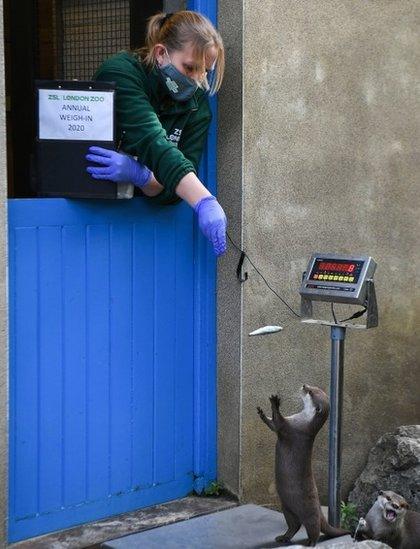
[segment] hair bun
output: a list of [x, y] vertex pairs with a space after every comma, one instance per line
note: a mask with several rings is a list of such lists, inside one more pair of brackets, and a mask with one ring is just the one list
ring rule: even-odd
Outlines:
[[168, 13], [162, 18], [161, 23], [161, 27], [172, 17], [173, 13]]

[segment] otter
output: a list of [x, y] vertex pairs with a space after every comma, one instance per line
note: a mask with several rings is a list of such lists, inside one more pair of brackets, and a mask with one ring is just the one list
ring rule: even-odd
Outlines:
[[329, 410], [329, 403], [327, 395], [320, 388], [307, 385], [303, 385], [301, 393], [304, 407], [301, 412], [285, 418], [279, 411], [280, 401], [278, 395], [272, 395], [270, 399], [272, 412], [272, 418], [268, 418], [261, 408], [257, 408], [258, 414], [266, 425], [277, 434], [275, 461], [275, 468], [276, 488], [282, 504], [282, 509], [289, 529], [282, 535], [275, 538], [277, 543], [290, 542], [303, 523], [308, 536], [307, 546], [315, 546], [319, 538], [321, 531], [329, 537], [335, 537], [347, 534], [350, 532], [330, 526], [322, 514], [317, 488], [312, 469], [312, 450], [315, 437], [328, 418]]
[[400, 495], [392, 491], [379, 491], [378, 497], [364, 519], [359, 522], [356, 539], [371, 539], [384, 542], [394, 549], [420, 549], [420, 513], [409, 510], [409, 506], [406, 500]]

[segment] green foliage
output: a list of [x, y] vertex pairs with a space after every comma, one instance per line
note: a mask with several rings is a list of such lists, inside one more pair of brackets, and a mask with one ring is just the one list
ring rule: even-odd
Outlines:
[[346, 503], [342, 500], [340, 507], [340, 519], [341, 527], [348, 530], [352, 531], [353, 533], [358, 523], [358, 517], [357, 508], [355, 504], [348, 502]]
[[205, 488], [203, 494], [206, 496], [218, 496], [220, 495], [223, 488], [222, 484], [216, 481], [213, 481]]

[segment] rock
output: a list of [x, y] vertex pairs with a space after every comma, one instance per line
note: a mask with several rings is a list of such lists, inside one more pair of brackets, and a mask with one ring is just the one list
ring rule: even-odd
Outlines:
[[420, 425], [401, 426], [394, 432], [383, 435], [369, 453], [367, 464], [364, 470], [356, 481], [354, 489], [349, 493], [349, 501], [357, 505], [359, 515], [365, 515], [375, 501], [379, 490], [391, 490], [403, 496], [409, 504], [412, 510], [420, 512]]

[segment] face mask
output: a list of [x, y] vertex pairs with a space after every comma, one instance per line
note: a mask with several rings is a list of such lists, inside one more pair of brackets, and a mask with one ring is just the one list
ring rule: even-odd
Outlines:
[[158, 66], [159, 74], [171, 97], [176, 101], [180, 101], [180, 102], [189, 100], [194, 94], [198, 87], [197, 83], [192, 79], [183, 74], [171, 63], [159, 68]]

